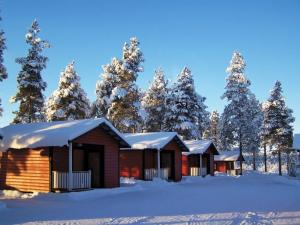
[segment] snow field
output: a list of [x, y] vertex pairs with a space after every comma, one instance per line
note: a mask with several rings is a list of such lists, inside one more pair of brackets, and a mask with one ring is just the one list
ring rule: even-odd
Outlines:
[[130, 179], [121, 179], [122, 187], [114, 189], [101, 189], [89, 191], [58, 194], [41, 194], [30, 199], [7, 199], [2, 197], [1, 201], [7, 204], [7, 208], [0, 211], [1, 224], [14, 224], [18, 223], [31, 224], [190, 224], [300, 224], [300, 196], [299, 192], [300, 184], [299, 180], [291, 179], [287, 177], [280, 177], [274, 174], [247, 173], [243, 176], [232, 177], [223, 175], [212, 177], [184, 177], [182, 182], [176, 183], [157, 180], [153, 182], [137, 181]]

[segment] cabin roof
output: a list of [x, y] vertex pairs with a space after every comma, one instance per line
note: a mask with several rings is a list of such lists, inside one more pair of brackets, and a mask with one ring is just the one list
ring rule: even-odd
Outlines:
[[207, 152], [210, 148], [211, 147], [212, 147], [214, 155], [218, 155], [219, 154], [215, 146], [211, 140], [186, 140], [185, 143], [189, 149], [189, 152], [182, 153], [186, 155], [197, 154], [203, 154]]
[[[218, 155], [214, 156], [214, 161], [239, 161], [240, 159], [240, 153], [239, 150], [232, 150], [228, 151], [219, 151], [220, 155]], [[242, 161], [245, 161], [243, 156], [241, 156], [242, 157]]]
[[109, 121], [104, 118], [98, 118], [94, 119], [88, 119], [68, 121], [42, 122], [26, 124], [13, 124], [2, 128], [3, 135], [3, 139], [0, 144], [0, 151], [4, 151], [10, 148], [16, 149], [31, 148], [45, 147], [52, 146], [61, 146], [68, 145], [69, 142], [90, 131], [98, 127], [102, 127], [106, 132], [114, 137], [119, 142], [122, 147], [130, 147], [130, 146], [123, 136]]
[[162, 149], [169, 143], [174, 139], [183, 150], [184, 151], [188, 151], [188, 148], [178, 135], [176, 132], [149, 132], [147, 133], [125, 133], [124, 136], [127, 142], [131, 145], [131, 149], [142, 150], [147, 149], [151, 149], [158, 150]]

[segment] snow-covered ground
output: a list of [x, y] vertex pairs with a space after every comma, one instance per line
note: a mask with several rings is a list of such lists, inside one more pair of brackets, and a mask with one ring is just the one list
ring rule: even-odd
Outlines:
[[0, 224], [14, 224], [18, 223], [37, 224], [186, 224], [190, 223], [197, 224], [300, 224], [300, 181], [271, 174], [249, 173], [240, 177], [219, 176], [202, 178], [198, 177], [185, 177], [181, 183], [168, 183], [164, 181], [145, 182], [130, 180], [123, 180], [123, 187], [115, 189], [106, 189], [72, 193], [58, 194], [42, 194], [23, 197], [14, 193], [1, 193], [0, 202], [7, 204], [0, 211]]

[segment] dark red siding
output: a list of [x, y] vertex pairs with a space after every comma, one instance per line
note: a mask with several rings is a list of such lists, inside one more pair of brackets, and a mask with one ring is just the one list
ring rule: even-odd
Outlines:
[[123, 150], [121, 151], [120, 152], [120, 176], [123, 177], [133, 177], [136, 179], [141, 179], [145, 178], [143, 176], [143, 151], [135, 150]]
[[[187, 155], [182, 155], [182, 175], [185, 176], [189, 176], [190, 174], [190, 168], [193, 167], [200, 167], [200, 154], [193, 154], [186, 156]], [[211, 175], [212, 177], [214, 174], [214, 151], [212, 147], [210, 147], [202, 156], [202, 166], [207, 168], [207, 173]]]
[[[152, 150], [146, 149], [144, 150], [124, 150], [120, 151], [120, 175], [126, 177], [134, 177], [138, 179], [143, 179], [143, 173], [144, 169], [157, 168], [157, 150]], [[174, 151], [174, 181], [180, 181], [182, 177], [181, 170], [182, 161], [181, 156], [181, 150], [179, 146], [176, 141], [173, 140], [162, 149], [162, 153], [167, 152]]]
[[187, 155], [182, 155], [182, 175], [185, 176], [189, 176], [190, 166], [189, 168], [188, 157]]
[[182, 172], [181, 174], [182, 168], [182, 153], [181, 149], [175, 140], [172, 140], [170, 143], [165, 146], [163, 150], [174, 151], [175, 174], [174, 181], [180, 181], [182, 177]]
[[232, 161], [215, 161], [215, 171], [225, 173], [228, 171], [226, 170], [234, 170], [234, 162]]
[[216, 166], [216, 170], [217, 172], [221, 172], [225, 173], [227, 171], [226, 166], [226, 162], [215, 162]]
[[99, 127], [83, 135], [75, 140], [73, 141], [76, 143], [100, 145], [104, 146], [104, 187], [108, 188], [119, 187], [120, 184], [119, 179], [119, 145], [118, 141], [108, 134], [101, 128]]

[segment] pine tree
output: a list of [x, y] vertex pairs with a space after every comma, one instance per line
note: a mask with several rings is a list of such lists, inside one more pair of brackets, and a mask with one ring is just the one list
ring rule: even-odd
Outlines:
[[286, 152], [292, 147], [293, 137], [293, 128], [292, 124], [295, 120], [292, 114], [292, 110], [287, 107], [284, 98], [282, 94], [282, 89], [280, 81], [276, 81], [275, 85], [271, 92], [269, 99], [263, 104], [264, 119], [263, 124], [263, 128], [262, 132], [264, 139], [265, 143], [269, 145], [273, 152], [278, 154], [279, 175], [282, 175], [281, 166], [281, 153]]
[[88, 118], [90, 114], [90, 104], [85, 92], [81, 87], [80, 83], [80, 79], [74, 68], [74, 61], [67, 65], [65, 69], [61, 74], [59, 82], [58, 89], [54, 91], [48, 100], [46, 106], [46, 116], [48, 121], [65, 120], [72, 120]]
[[245, 141], [245, 150], [252, 153], [253, 157], [253, 170], [256, 170], [256, 157], [260, 147], [261, 143], [260, 135], [262, 126], [263, 119], [263, 115], [261, 106], [259, 102], [256, 98], [254, 94], [250, 93], [247, 106], [247, 114], [246, 114], [248, 118], [247, 121], [250, 121], [245, 125], [247, 125], [247, 129], [245, 131], [244, 135], [246, 140]]
[[122, 62], [116, 58], [113, 58], [109, 64], [102, 66], [103, 72], [101, 75], [101, 80], [98, 81], [96, 85], [96, 100], [93, 105], [93, 115], [97, 117], [100, 117], [107, 116], [108, 110], [111, 105], [111, 101], [110, 97], [112, 93], [112, 91], [115, 87], [116, 86], [117, 76], [120, 71], [122, 71]]
[[205, 105], [206, 97], [204, 97], [200, 95], [197, 92], [197, 105], [198, 109], [197, 114], [197, 118], [196, 123], [198, 131], [198, 138], [203, 138], [203, 136], [205, 132], [209, 127], [210, 120], [209, 118], [210, 114], [207, 110], [207, 106]]
[[[243, 146], [245, 145], [247, 126], [249, 122], [249, 118], [247, 114], [248, 101], [248, 97], [250, 93], [249, 88], [250, 82], [244, 74], [246, 65], [244, 61], [243, 57], [239, 52], [234, 52], [229, 66], [227, 69], [227, 73], [230, 75], [226, 78], [227, 83], [225, 88], [226, 90], [221, 99], [227, 99], [228, 103], [225, 107], [222, 117], [222, 123], [221, 138], [226, 139], [221, 141], [226, 144], [225, 148], [230, 149], [235, 146], [239, 146], [241, 156], [243, 151]], [[242, 175], [242, 160], [240, 160], [240, 172]]]
[[[4, 32], [1, 28], [0, 33], [0, 82], [1, 82], [8, 77], [7, 71], [5, 66], [3, 65], [4, 59], [3, 55], [6, 48], [6, 40], [4, 34]], [[2, 116], [3, 108], [2, 110], [1, 103], [1, 97], [0, 100], [0, 116]], [[0, 21], [2, 20], [0, 16]]]
[[35, 19], [26, 35], [26, 43], [30, 45], [27, 57], [21, 57], [16, 59], [16, 62], [21, 65], [21, 70], [19, 73], [17, 78], [18, 88], [17, 94], [10, 99], [12, 103], [20, 102], [19, 106], [19, 110], [14, 112], [15, 116], [13, 123], [28, 123], [40, 121], [44, 119], [43, 112], [44, 101], [44, 97], [42, 93], [45, 89], [47, 85], [43, 80], [41, 74], [42, 70], [46, 67], [47, 57], [41, 55], [42, 51], [49, 46], [48, 42], [43, 40], [39, 36], [40, 30], [38, 22]]
[[210, 117], [209, 127], [208, 128], [205, 132], [204, 137], [204, 139], [207, 139], [212, 140], [216, 147], [218, 148], [219, 144], [219, 134], [220, 136], [219, 127], [219, 122], [220, 118], [219, 117], [219, 113], [217, 111], [213, 111]]
[[165, 120], [166, 130], [171, 131], [175, 131], [185, 139], [199, 139], [199, 133], [197, 125], [199, 113], [199, 104], [198, 106], [199, 100], [197, 94], [195, 91], [194, 82], [191, 71], [185, 66], [182, 71], [178, 76], [176, 81], [167, 97], [166, 102], [167, 110]]
[[113, 123], [117, 128], [123, 132], [134, 132], [140, 129], [142, 121], [140, 114], [140, 92], [138, 88], [135, 83], [139, 73], [143, 71], [142, 63], [144, 62], [143, 54], [139, 48], [139, 43], [137, 38], [130, 38], [130, 44], [125, 43], [123, 50], [123, 56], [121, 62], [121, 66], [116, 72], [116, 82], [110, 97], [111, 105], [108, 110], [107, 116]]
[[149, 88], [142, 99], [142, 106], [146, 113], [146, 116], [144, 124], [144, 129], [148, 132], [153, 132], [162, 131], [164, 128], [163, 120], [165, 117], [166, 111], [166, 107], [165, 102], [166, 104], [167, 88], [167, 82], [164, 77], [164, 73], [161, 69], [157, 69], [155, 73], [154, 79]]

